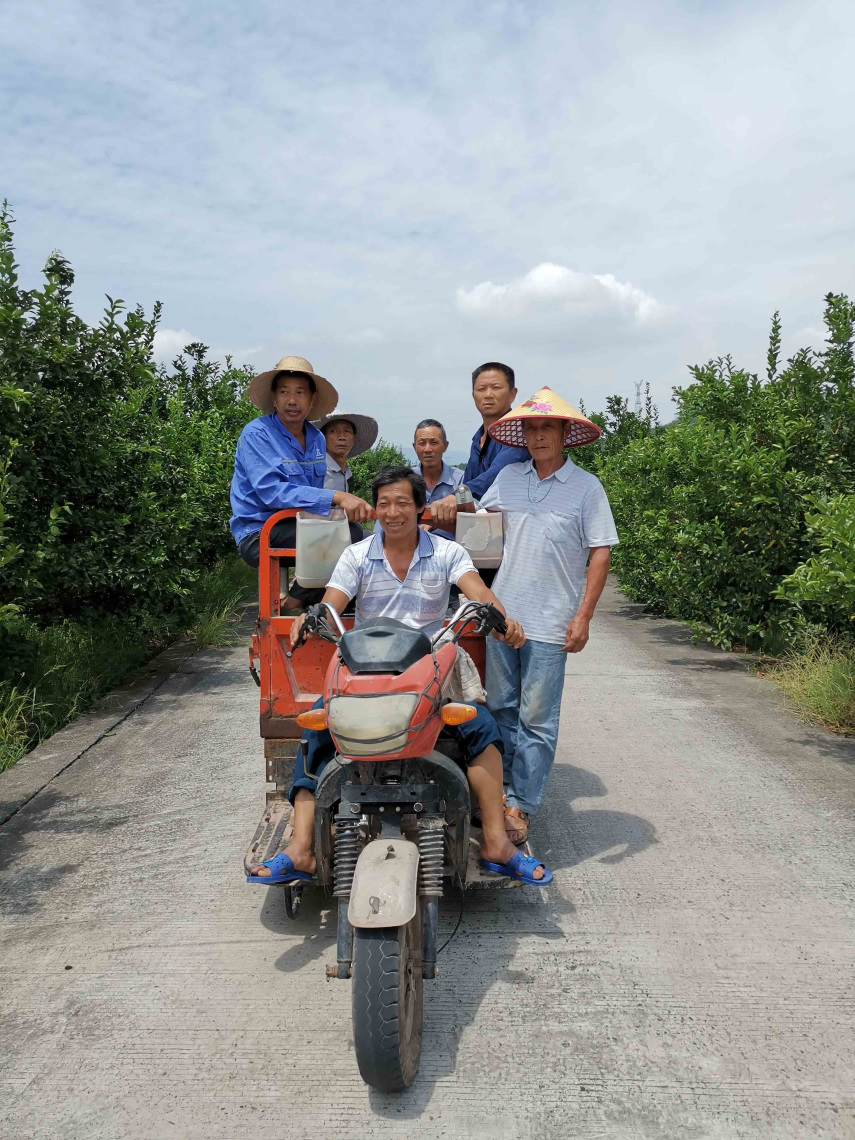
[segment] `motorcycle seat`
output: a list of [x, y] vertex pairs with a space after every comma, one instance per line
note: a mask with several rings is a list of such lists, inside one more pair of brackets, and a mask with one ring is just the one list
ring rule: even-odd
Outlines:
[[342, 661], [353, 674], [400, 674], [431, 652], [431, 641], [424, 632], [413, 629], [394, 619], [388, 618], [376, 618], [368, 621], [359, 627], [348, 631], [342, 637], [339, 647]]

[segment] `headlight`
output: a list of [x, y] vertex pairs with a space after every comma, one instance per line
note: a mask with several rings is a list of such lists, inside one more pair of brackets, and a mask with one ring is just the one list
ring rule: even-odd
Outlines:
[[344, 755], [351, 756], [364, 756], [379, 755], [397, 751], [406, 744], [409, 726], [420, 697], [411, 693], [379, 696], [333, 696], [328, 703], [328, 726]]

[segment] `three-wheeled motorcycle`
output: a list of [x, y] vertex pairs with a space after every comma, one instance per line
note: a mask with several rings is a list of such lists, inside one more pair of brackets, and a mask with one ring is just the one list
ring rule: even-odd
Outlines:
[[[421, 1049], [423, 980], [436, 978], [438, 908], [445, 881], [464, 887], [471, 878], [504, 886], [517, 885], [479, 871], [470, 846], [471, 803], [466, 774], [455, 758], [455, 744], [442, 739], [443, 728], [475, 717], [475, 707], [447, 700], [459, 643], [465, 647], [483, 672], [484, 636], [506, 627], [501, 613], [486, 603], [464, 602], [434, 639], [391, 619], [378, 619], [356, 629], [327, 604], [311, 607], [293, 652], [290, 646], [291, 618], [280, 614], [279, 560], [294, 557], [294, 550], [269, 548], [271, 526], [295, 512], [281, 512], [267, 521], [260, 537], [260, 615], [250, 654], [250, 668], [261, 689], [261, 724], [270, 790], [266, 810], [244, 859], [246, 869], [280, 852], [289, 840], [290, 808], [287, 798], [302, 730], [330, 730], [337, 752], [317, 780], [315, 826], [316, 884], [337, 899], [337, 954], [328, 976], [352, 980], [353, 1033], [358, 1066], [365, 1082], [383, 1091], [399, 1091], [411, 1083], [417, 1071]], [[305, 882], [284, 885], [286, 914], [297, 915]]]

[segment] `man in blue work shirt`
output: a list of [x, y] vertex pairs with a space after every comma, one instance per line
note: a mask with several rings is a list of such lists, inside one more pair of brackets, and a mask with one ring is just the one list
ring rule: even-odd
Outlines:
[[[448, 448], [448, 442], [444, 426], [436, 419], [423, 419], [415, 429], [413, 446], [419, 461], [411, 469], [424, 478], [428, 492], [427, 501], [428, 505], [442, 498], [454, 495], [457, 487], [463, 480], [463, 472], [458, 468], [449, 466], [444, 459], [444, 455]], [[433, 533], [452, 541], [456, 538], [453, 532], [431, 527]]]
[[[304, 510], [326, 515], [334, 505], [346, 510], [355, 541], [362, 537], [360, 523], [374, 517], [370, 504], [345, 491], [325, 489], [326, 449], [323, 434], [308, 421], [311, 414], [321, 419], [333, 411], [339, 399], [336, 390], [326, 379], [314, 373], [311, 365], [304, 357], [283, 357], [275, 368], [252, 378], [246, 395], [265, 414], [246, 425], [238, 440], [231, 491], [232, 518], [229, 525], [242, 558], [251, 566], [258, 567], [260, 531], [270, 515], [284, 509]], [[318, 591], [306, 590], [295, 583], [283, 603], [284, 612], [297, 612], [314, 600]], [[296, 526], [294, 518], [280, 521], [271, 531], [273, 545], [289, 547], [295, 544]]]
[[508, 412], [512, 406], [517, 393], [514, 370], [510, 366], [497, 362], [487, 362], [478, 367], [472, 374], [472, 394], [475, 405], [482, 418], [482, 426], [473, 436], [468, 463], [464, 472], [463, 482], [478, 501], [492, 485], [501, 469], [511, 463], [524, 461], [530, 458], [527, 452], [519, 453], [519, 449], [511, 448], [499, 443], [490, 436], [489, 427]]

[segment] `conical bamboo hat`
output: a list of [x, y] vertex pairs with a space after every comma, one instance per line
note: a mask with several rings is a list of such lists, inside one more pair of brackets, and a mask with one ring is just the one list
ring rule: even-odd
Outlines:
[[522, 420], [532, 417], [546, 417], [568, 421], [564, 442], [564, 447], [576, 447], [596, 441], [602, 434], [602, 429], [547, 387], [543, 387], [527, 400], [513, 408], [489, 427], [489, 434], [501, 444], [525, 449]]

